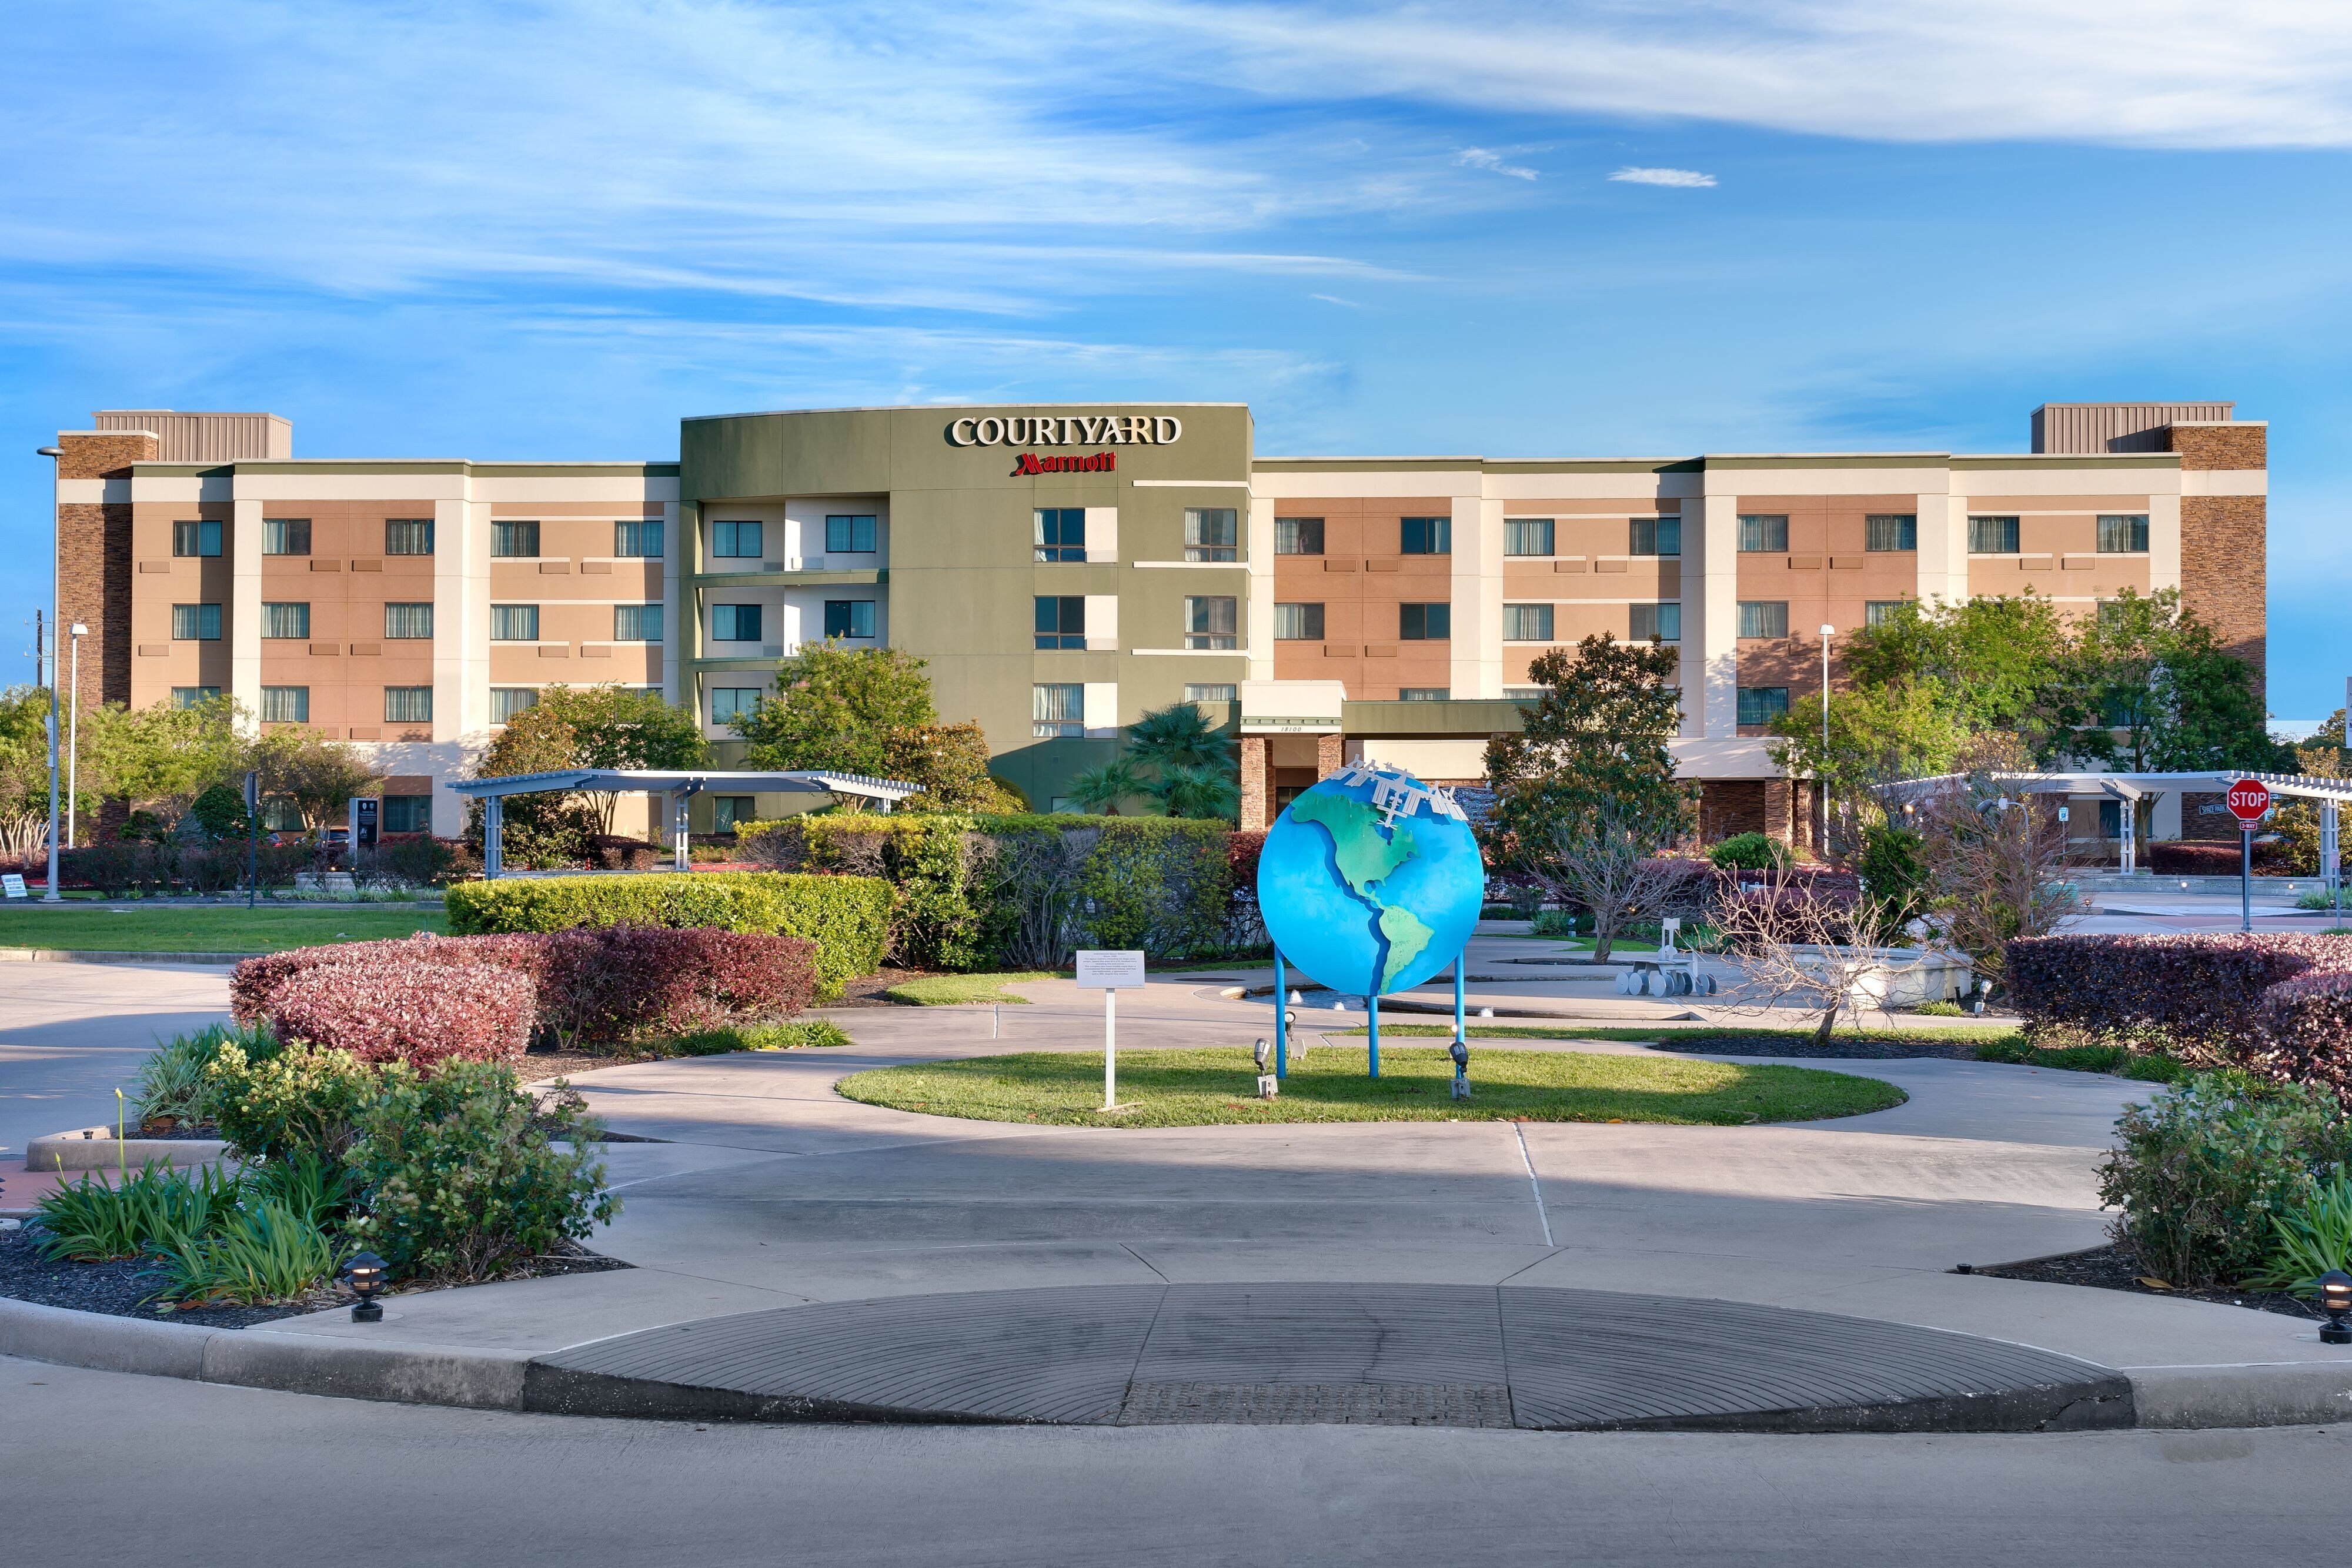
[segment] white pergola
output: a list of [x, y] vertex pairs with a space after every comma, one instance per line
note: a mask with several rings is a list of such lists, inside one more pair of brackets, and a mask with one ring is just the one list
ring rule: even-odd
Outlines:
[[670, 798], [676, 870], [689, 870], [688, 814], [690, 799], [702, 792], [788, 794], [872, 800], [883, 811], [920, 790], [915, 784], [826, 770], [772, 771], [724, 771], [581, 768], [454, 781], [448, 786], [453, 791], [484, 801], [484, 873], [486, 880], [502, 875], [501, 833], [504, 799], [509, 796], [549, 791], [665, 794]]
[[[2352, 800], [2352, 779], [2237, 771], [2104, 773], [2100, 772], [1998, 773], [1990, 776], [2007, 793], [2101, 797], [2119, 800], [2122, 809], [2121, 870], [2127, 874], [2137, 872], [2134, 826], [2138, 803], [2148, 797], [2177, 791], [2223, 793], [2242, 779], [2263, 782], [2275, 797], [2310, 799], [2321, 801], [2321, 872], [2332, 888], [2339, 875], [2338, 823], [2341, 804]], [[1968, 775], [1949, 774], [1900, 781], [1881, 787], [1881, 793], [1897, 800], [1912, 800], [1966, 785]]]

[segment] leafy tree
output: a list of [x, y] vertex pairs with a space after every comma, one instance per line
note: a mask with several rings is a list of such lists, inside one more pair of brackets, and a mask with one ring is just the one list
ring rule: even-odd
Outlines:
[[[516, 724], [568, 727], [571, 737], [571, 756], [558, 767], [624, 769], [685, 769], [702, 764], [709, 751], [693, 710], [668, 702], [660, 695], [607, 684], [585, 688], [551, 688], [541, 692], [539, 702], [509, 723], [509, 733]], [[611, 834], [619, 799], [617, 791], [585, 791], [596, 818], [598, 833]]]
[[184, 707], [157, 706], [133, 710], [113, 704], [85, 711], [80, 717], [81, 737], [79, 779], [85, 809], [102, 800], [116, 799], [152, 809], [169, 823], [181, 820], [205, 788], [215, 784], [239, 785], [247, 768], [252, 727], [247, 716], [233, 698], [224, 696]]
[[797, 654], [780, 663], [772, 693], [762, 695], [752, 711], [731, 721], [735, 731], [749, 742], [746, 763], [758, 769], [826, 769], [876, 777], [888, 777], [893, 732], [934, 726], [939, 720], [924, 661], [896, 648], [851, 649], [829, 642], [804, 645]]
[[1875, 788], [1894, 780], [1951, 772], [1969, 736], [1966, 713], [1923, 680], [1906, 676], [1883, 685], [1863, 686], [1832, 694], [1826, 750], [1817, 715], [1790, 712], [1775, 719], [1775, 759], [1793, 776], [1816, 779], [1826, 798], [1830, 852], [1841, 859], [1860, 850], [1867, 831], [1884, 819]]
[[341, 818], [351, 799], [368, 792], [381, 776], [360, 761], [356, 751], [307, 727], [287, 726], [263, 733], [249, 745], [247, 765], [259, 772], [263, 795], [292, 800], [305, 830], [317, 830]]
[[2067, 675], [2072, 638], [2053, 601], [2030, 592], [2015, 597], [1986, 596], [1955, 603], [1903, 601], [1876, 624], [1852, 632], [1843, 653], [1855, 689], [1913, 686], [1947, 704], [1967, 727], [2021, 732], [2038, 755], [2046, 755], [2054, 737], [2071, 727]]
[[50, 696], [47, 687], [18, 685], [0, 691], [0, 852], [15, 857], [47, 848], [49, 772], [45, 719], [49, 710]]
[[247, 810], [242, 791], [225, 784], [213, 784], [200, 792], [191, 806], [189, 816], [208, 840], [217, 841], [246, 839], [254, 825]]
[[1622, 643], [1605, 632], [1583, 639], [1574, 654], [1553, 649], [1530, 664], [1530, 680], [1545, 688], [1518, 733], [1489, 742], [1486, 772], [1496, 795], [1493, 822], [1508, 859], [1594, 912], [1598, 955], [1606, 956], [1619, 922], [1643, 896], [1654, 896], [1630, 870], [1687, 831], [1691, 814], [1689, 787], [1678, 781], [1667, 743], [1679, 724], [1678, 651], [1661, 643]]
[[920, 811], [1003, 811], [1023, 810], [1023, 799], [989, 772], [992, 755], [984, 731], [975, 719], [954, 725], [929, 724], [895, 728], [886, 738], [884, 777], [919, 784], [921, 792], [900, 803], [899, 810]]
[[2081, 635], [2074, 657], [2082, 722], [2066, 747], [2077, 758], [2130, 771], [2188, 771], [2216, 768], [2269, 770], [2292, 766], [2268, 734], [2263, 705], [2254, 693], [2252, 669], [2222, 647], [2211, 628], [2181, 606], [2179, 590], [2166, 589], [2145, 596], [2126, 588], [2117, 599], [2102, 604]]
[[[603, 818], [583, 795], [570, 792], [545, 792], [506, 796], [502, 809], [501, 855], [515, 864], [543, 869], [576, 862], [587, 853], [590, 841], [601, 829]], [[516, 714], [485, 752], [475, 771], [478, 778], [510, 777], [576, 767], [579, 740], [572, 725], [558, 712], [542, 713], [545, 703]], [[478, 800], [469, 802], [467, 840], [478, 848], [483, 840], [484, 803]]]

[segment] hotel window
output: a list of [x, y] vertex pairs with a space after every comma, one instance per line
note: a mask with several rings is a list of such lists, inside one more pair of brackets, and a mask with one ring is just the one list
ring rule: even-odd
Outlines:
[[1185, 514], [1185, 560], [1198, 562], [1230, 562], [1237, 559], [1237, 514], [1235, 508], [1187, 508]]
[[1400, 640], [1445, 640], [1450, 638], [1450, 603], [1404, 603], [1400, 606]]
[[1276, 522], [1275, 549], [1276, 555], [1320, 556], [1325, 553], [1325, 519], [1318, 517], [1276, 517]]
[[490, 639], [495, 642], [536, 642], [539, 638], [539, 605], [493, 604], [490, 610]]
[[215, 604], [174, 604], [173, 608], [173, 639], [178, 641], [215, 641], [221, 638], [221, 606]]
[[761, 638], [761, 606], [757, 604], [719, 604], [711, 606], [711, 639], [716, 642], [757, 643]]
[[219, 520], [174, 521], [173, 553], [175, 557], [219, 557], [222, 552], [222, 524]]
[[1087, 559], [1084, 508], [1035, 508], [1033, 513], [1035, 561], [1043, 563], [1084, 562]]
[[1784, 553], [1788, 548], [1788, 517], [1784, 515], [1740, 515], [1738, 519], [1738, 550], [1748, 553]]
[[1895, 617], [1904, 601], [1867, 601], [1864, 606], [1864, 621], [1866, 628], [1877, 628], [1885, 625]]
[[756, 687], [714, 688], [711, 693], [711, 722], [715, 725], [729, 725], [740, 717], [750, 717], [755, 711], [765, 688]]
[[733, 832], [740, 824], [756, 821], [756, 797], [742, 795], [712, 796], [714, 832]]
[[720, 520], [711, 523], [711, 555], [719, 559], [758, 559], [763, 555], [763, 522], [757, 520]]
[[1235, 684], [1207, 683], [1203, 684], [1188, 684], [1185, 687], [1185, 700], [1196, 703], [1234, 703], [1238, 701], [1238, 689]]
[[1737, 636], [1743, 639], [1776, 639], [1788, 636], [1788, 601], [1738, 601], [1737, 608]]
[[1450, 555], [1451, 517], [1408, 517], [1401, 520], [1401, 553], [1410, 555]]
[[665, 525], [662, 519], [618, 520], [615, 525], [615, 557], [626, 559], [659, 559], [665, 555]]
[[1035, 596], [1034, 603], [1034, 647], [1039, 650], [1083, 650], [1086, 645], [1086, 599], [1082, 596]]
[[2148, 517], [2144, 515], [2102, 515], [2097, 518], [2096, 549], [2098, 553], [2146, 553], [2149, 550]]
[[1869, 552], [1892, 552], [1915, 551], [1917, 548], [1917, 528], [1916, 513], [1895, 515], [1868, 515], [1865, 519], [1865, 550]]
[[875, 635], [875, 601], [827, 601], [824, 605], [824, 635], [829, 639], [872, 639]]
[[1549, 603], [1507, 604], [1504, 605], [1504, 639], [1507, 642], [1552, 642], [1554, 635], [1554, 606]]
[[1678, 602], [1636, 603], [1629, 606], [1629, 632], [1631, 640], [1638, 642], [1659, 641], [1672, 643], [1680, 641], [1680, 606]]
[[1680, 553], [1680, 519], [1678, 516], [1638, 517], [1630, 519], [1630, 554], [1636, 556], [1678, 557]]
[[1555, 553], [1555, 521], [1550, 518], [1505, 518], [1505, 554], [1513, 557], [1549, 557]]
[[176, 686], [172, 689], [171, 706], [174, 708], [183, 709], [191, 708], [218, 699], [222, 689], [216, 685], [195, 686]]
[[299, 804], [291, 798], [284, 796], [265, 797], [262, 807], [261, 826], [268, 831], [300, 831], [304, 827]]
[[659, 643], [663, 641], [663, 606], [656, 604], [614, 605], [614, 641], [624, 643]]
[[2020, 549], [2019, 517], [2012, 516], [1971, 516], [1969, 519], [1969, 550], [1970, 554], [2016, 554]]
[[1232, 650], [1237, 648], [1237, 599], [1231, 596], [1187, 597], [1184, 602], [1185, 648], [1205, 650]]
[[309, 518], [264, 518], [262, 526], [263, 554], [278, 556], [309, 556], [311, 552], [311, 524]]
[[434, 636], [434, 605], [430, 602], [386, 603], [384, 637], [388, 640], [427, 640]]
[[538, 705], [541, 695], [536, 688], [523, 687], [494, 687], [489, 690], [491, 723], [502, 725], [510, 722], [517, 715]]
[[1274, 606], [1274, 636], [1278, 640], [1321, 641], [1325, 635], [1325, 605], [1321, 603], [1278, 603]]
[[386, 722], [404, 723], [427, 723], [433, 718], [433, 688], [429, 685], [388, 687], [383, 689], [384, 702], [383, 717]]
[[262, 606], [261, 636], [266, 639], [307, 639], [310, 634], [310, 605], [306, 602], [265, 602]]
[[[405, 519], [388, 519], [385, 524], [384, 554], [389, 555], [428, 556], [435, 554], [435, 523], [433, 518], [409, 518]], [[530, 554], [536, 554], [536, 524], [530, 524], [534, 543]], [[501, 525], [493, 523], [494, 548], [498, 529]]]
[[1542, 686], [1506, 686], [1503, 690], [1504, 699], [1526, 703], [1540, 702], [1549, 689]]
[[382, 801], [381, 830], [387, 833], [426, 832], [430, 831], [431, 800], [429, 795], [385, 796]]
[[1737, 723], [1743, 726], [1759, 726], [1769, 724], [1776, 716], [1786, 714], [1789, 708], [1789, 689], [1782, 687], [1738, 687], [1737, 693]]
[[261, 693], [261, 719], [266, 722], [308, 723], [310, 716], [310, 689], [307, 685], [289, 686], [263, 686]]
[[494, 558], [530, 559], [540, 557], [540, 523], [533, 520], [494, 520], [491, 526], [491, 553]]
[[1398, 700], [1409, 702], [1441, 702], [1450, 700], [1450, 688], [1418, 687], [1414, 688], [1401, 688]]
[[825, 520], [825, 548], [828, 554], [877, 553], [877, 517], [872, 515], [829, 515]]
[[1033, 686], [1033, 737], [1046, 738], [1084, 737], [1084, 685], [1076, 683], [1037, 684]]

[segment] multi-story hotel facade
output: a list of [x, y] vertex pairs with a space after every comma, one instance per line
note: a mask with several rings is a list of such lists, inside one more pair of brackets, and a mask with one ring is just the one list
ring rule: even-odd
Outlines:
[[[80, 700], [148, 706], [228, 694], [266, 725], [301, 723], [368, 749], [387, 778], [386, 827], [457, 832], [464, 807], [441, 783], [467, 776], [500, 724], [550, 685], [619, 683], [692, 706], [723, 756], [739, 745], [726, 721], [771, 685], [778, 661], [814, 640], [901, 648], [928, 661], [941, 716], [983, 725], [1001, 775], [1044, 810], [1146, 709], [1192, 699], [1239, 731], [1246, 826], [1343, 761], [1370, 754], [1439, 781], [1475, 780], [1486, 741], [1517, 726], [1532, 659], [1598, 631], [1677, 645], [1685, 702], [1677, 763], [1702, 789], [1706, 830], [1803, 833], [1803, 803], [1762, 739], [1774, 715], [1819, 700], [1825, 642], [1833, 681], [1843, 639], [1898, 602], [2035, 591], [2080, 614], [2123, 591], [2174, 589], [2260, 672], [2263, 661], [2267, 428], [2222, 403], [2050, 404], [2033, 413], [2026, 453], [1717, 454], [1639, 458], [1260, 457], [1244, 404], [864, 408], [686, 419], [676, 461], [582, 463], [294, 458], [289, 423], [271, 414], [109, 411], [58, 439], [58, 617], [83, 624]], [[778, 803], [722, 796], [698, 800], [699, 831]]]

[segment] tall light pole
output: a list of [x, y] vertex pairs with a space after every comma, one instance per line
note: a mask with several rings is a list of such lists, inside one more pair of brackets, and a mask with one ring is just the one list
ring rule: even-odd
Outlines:
[[66, 809], [67, 847], [78, 847], [76, 815], [78, 788], [79, 642], [89, 631], [86, 624], [77, 622], [69, 627], [71, 655], [69, 683]]
[[1822, 759], [1817, 770], [1816, 791], [1821, 817], [1821, 837], [1817, 852], [1825, 852], [1827, 849], [1828, 804], [1826, 795], [1825, 778], [1830, 748], [1830, 684], [1831, 640], [1834, 634], [1834, 626], [1824, 622], [1820, 628], [1822, 643]]
[[[50, 707], [46, 723], [49, 768], [49, 799], [47, 880], [43, 903], [59, 903], [58, 779], [58, 732], [55, 664], [50, 668]], [[58, 460], [65, 455], [61, 447], [47, 446], [36, 450], [52, 461], [52, 611], [59, 596], [58, 526], [59, 486]]]

